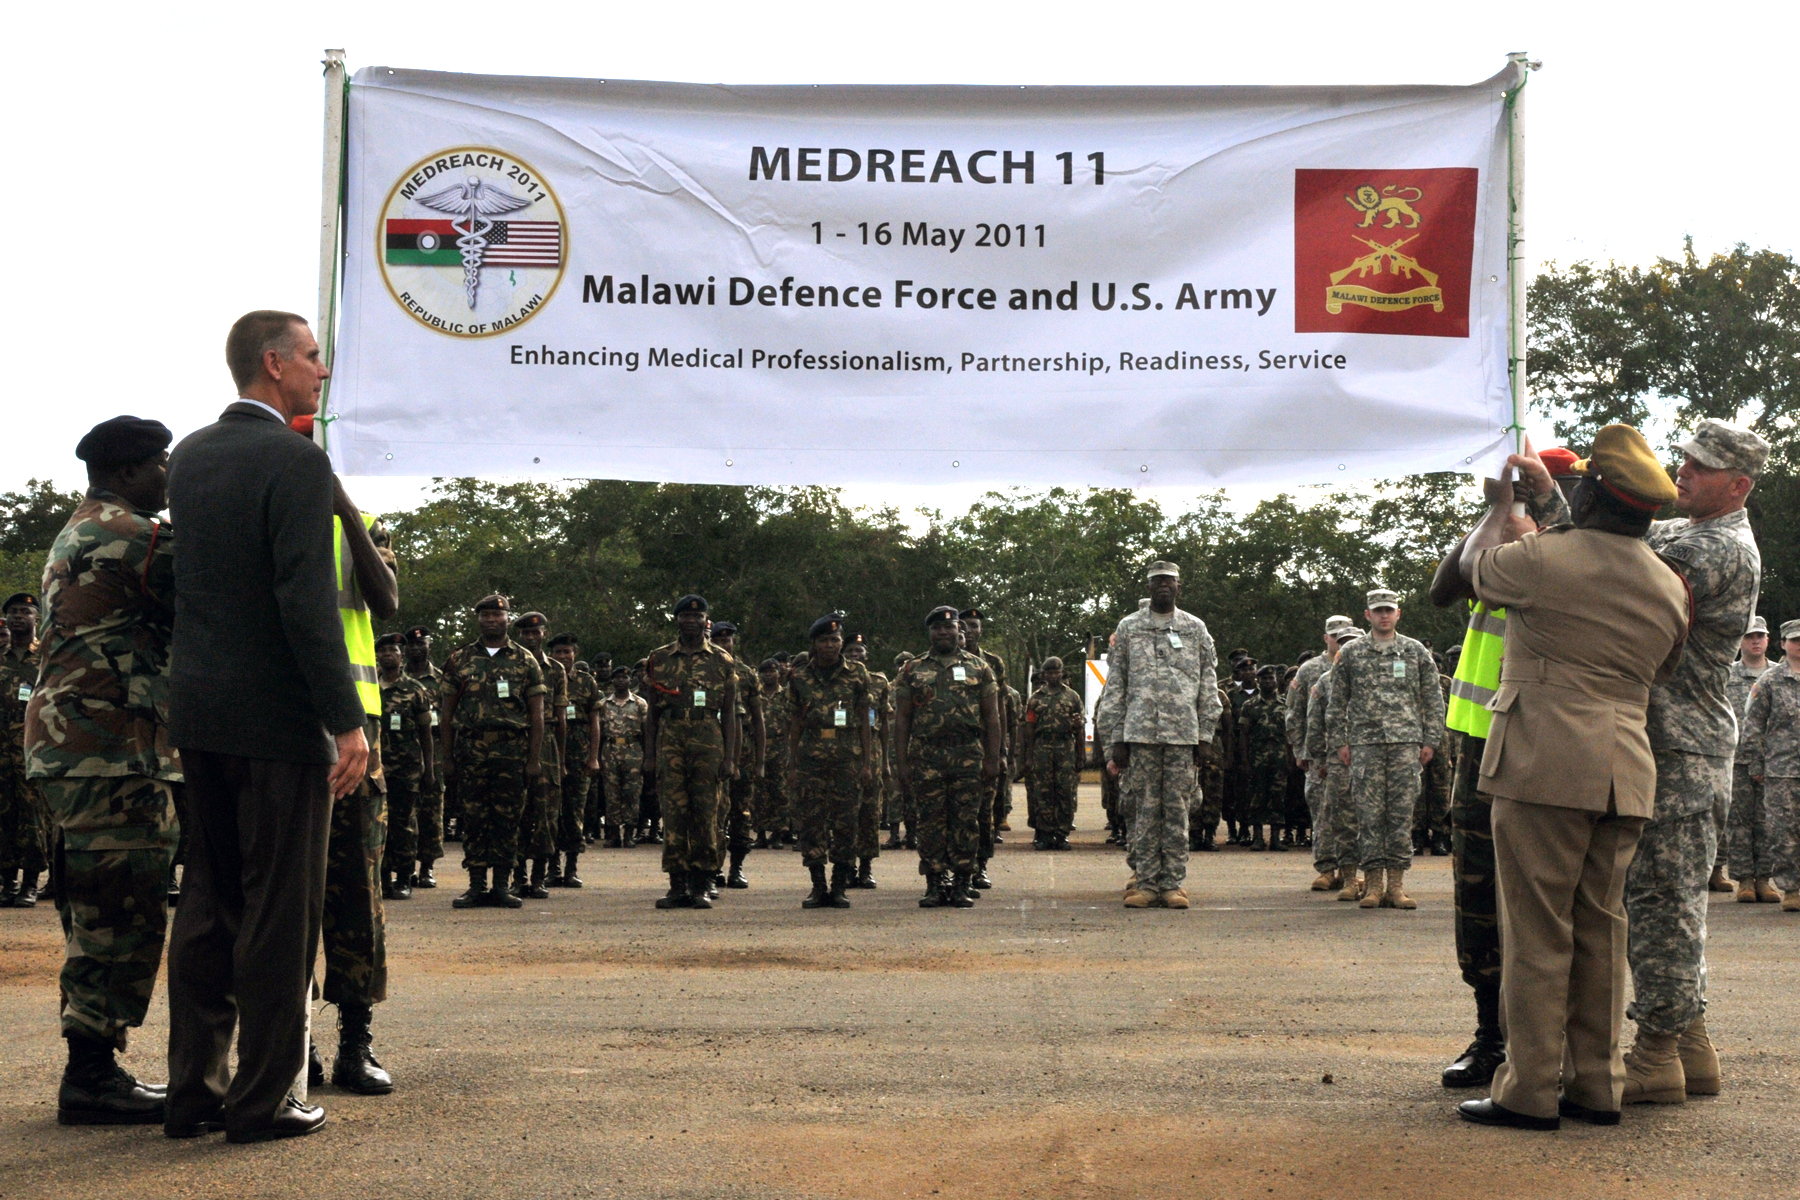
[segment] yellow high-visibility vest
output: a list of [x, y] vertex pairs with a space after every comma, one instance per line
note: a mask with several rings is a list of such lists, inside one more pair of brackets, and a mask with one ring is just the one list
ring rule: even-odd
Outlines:
[[1503, 661], [1506, 612], [1502, 607], [1489, 608], [1485, 603], [1470, 601], [1471, 614], [1460, 658], [1452, 680], [1445, 724], [1449, 729], [1484, 739], [1488, 736], [1492, 715], [1486, 706], [1497, 694]]
[[[382, 707], [371, 614], [355, 578], [354, 563], [340, 519], [334, 516], [334, 542], [336, 566], [337, 604], [344, 631], [352, 679], [366, 713], [380, 718]], [[363, 514], [365, 528], [372, 526], [375, 517]]]

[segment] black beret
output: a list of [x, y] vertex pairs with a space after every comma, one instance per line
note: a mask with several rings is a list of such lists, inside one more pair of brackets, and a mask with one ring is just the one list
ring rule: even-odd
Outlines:
[[727, 620], [713, 622], [712, 631], [713, 635], [725, 634], [734, 636], [739, 632], [736, 624]]
[[932, 625], [940, 623], [955, 623], [962, 615], [954, 606], [946, 605], [940, 605], [929, 612], [925, 619], [925, 625], [928, 630]]
[[388, 633], [375, 638], [374, 646], [377, 650], [387, 645], [400, 646], [404, 644], [404, 638], [400, 633]]
[[789, 661], [790, 657], [788, 651], [783, 650], [775, 653], [772, 657], [778, 662], [784, 664]]
[[630, 669], [624, 666], [620, 666], [613, 669], [610, 674], [609, 678], [630, 677], [632, 673]]
[[704, 598], [696, 594], [688, 594], [680, 598], [671, 609], [671, 615], [679, 615], [684, 612], [693, 611], [704, 613], [709, 611], [708, 603]]
[[79, 442], [76, 448], [76, 457], [94, 468], [105, 469], [141, 462], [165, 451], [172, 441], [172, 432], [162, 422], [122, 415], [95, 425]]
[[849, 634], [846, 638], [846, 646], [861, 645], [867, 646], [867, 642], [864, 634], [858, 633]]
[[514, 627], [519, 629], [534, 628], [540, 626], [547, 626], [547, 619], [542, 613], [535, 611], [529, 611], [517, 617], [514, 622]]
[[814, 622], [810, 628], [808, 635], [809, 639], [815, 639], [830, 634], [843, 634], [843, 613], [833, 613], [821, 617]]
[[39, 599], [35, 594], [27, 592], [16, 592], [6, 598], [4, 602], [0, 604], [0, 613], [3, 613], [19, 603], [35, 608], [42, 608]]
[[759, 665], [759, 671], [775, 671], [779, 669], [780, 664], [775, 658], [771, 657], [762, 661]]
[[983, 620], [984, 618], [982, 613], [979, 609], [971, 607], [958, 613], [959, 619], [968, 619]]
[[574, 634], [565, 632], [554, 636], [548, 641], [547, 646], [553, 649], [562, 645], [579, 645], [578, 639]]
[[416, 643], [426, 640], [431, 636], [428, 628], [422, 625], [416, 625], [405, 630], [404, 635], [406, 641]]
[[596, 654], [591, 661], [597, 666], [603, 663], [610, 664], [614, 657], [608, 652], [603, 651]]
[[499, 594], [491, 594], [476, 602], [475, 611], [494, 610], [509, 611], [511, 606], [508, 598]]

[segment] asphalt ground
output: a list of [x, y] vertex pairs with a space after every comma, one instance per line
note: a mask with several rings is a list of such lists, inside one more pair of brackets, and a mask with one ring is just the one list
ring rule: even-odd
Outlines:
[[[1633, 1107], [1613, 1130], [1569, 1123], [1557, 1134], [1494, 1130], [1461, 1123], [1437, 1073], [1469, 1040], [1474, 1013], [1453, 961], [1448, 858], [1419, 858], [1407, 881], [1419, 911], [1363, 910], [1308, 891], [1308, 856], [1231, 851], [1193, 856], [1189, 912], [1122, 909], [1123, 855], [1101, 843], [1097, 797], [1086, 795], [1074, 851], [1042, 854], [1018, 830], [993, 862], [996, 887], [972, 910], [919, 910], [915, 857], [894, 851], [877, 860], [878, 892], [855, 892], [851, 911], [801, 911], [806, 875], [791, 851], [752, 854], [750, 891], [728, 892], [712, 912], [656, 912], [658, 848], [588, 852], [580, 865], [588, 886], [514, 911], [453, 912], [449, 886], [388, 907], [392, 998], [376, 1011], [376, 1047], [399, 1087], [387, 1098], [317, 1091], [329, 1123], [310, 1139], [253, 1146], [165, 1139], [157, 1128], [59, 1128], [53, 1100], [63, 1054], [55, 1017], [60, 937], [52, 908], [0, 912], [0, 1197], [489, 1197], [1139, 1198], [1506, 1197], [1800, 1197], [1797, 1076], [1800, 917], [1715, 897], [1711, 929], [1709, 1022], [1725, 1063], [1724, 1094], [1677, 1107]], [[166, 991], [160, 984], [150, 1020], [123, 1061], [147, 1079], [165, 1078]], [[318, 1022], [326, 1056], [336, 1042], [331, 1009]]]

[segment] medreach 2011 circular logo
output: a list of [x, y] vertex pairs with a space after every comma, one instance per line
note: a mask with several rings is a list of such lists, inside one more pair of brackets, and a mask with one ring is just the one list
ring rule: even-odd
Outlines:
[[542, 309], [562, 279], [566, 257], [566, 221], [559, 202], [540, 173], [513, 155], [487, 147], [459, 147], [434, 153], [407, 170], [390, 190], [377, 231], [377, 252], [385, 282], [397, 302], [418, 322], [446, 335], [484, 338], [518, 327]]

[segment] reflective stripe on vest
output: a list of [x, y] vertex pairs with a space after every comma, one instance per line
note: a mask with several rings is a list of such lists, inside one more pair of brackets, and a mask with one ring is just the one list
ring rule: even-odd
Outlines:
[[[379, 718], [382, 708], [371, 615], [355, 579], [354, 563], [340, 519], [334, 517], [337, 600], [350, 666], [350, 674], [366, 713]], [[375, 517], [364, 514], [363, 519], [366, 528], [372, 526]]]
[[1499, 687], [1504, 650], [1505, 608], [1489, 608], [1480, 602], [1471, 602], [1471, 614], [1460, 657], [1451, 685], [1445, 723], [1449, 729], [1484, 739], [1488, 736], [1492, 715], [1486, 706], [1496, 695]]

